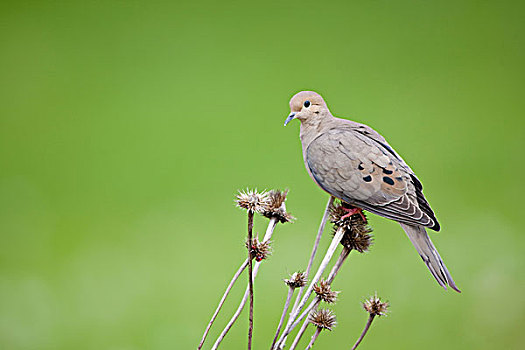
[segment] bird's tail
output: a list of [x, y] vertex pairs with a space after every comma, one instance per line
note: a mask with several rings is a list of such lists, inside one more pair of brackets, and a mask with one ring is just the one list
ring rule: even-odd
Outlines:
[[423, 226], [409, 225], [401, 223], [400, 224], [432, 274], [437, 281], [443, 288], [447, 289], [447, 284], [457, 292], [461, 292], [456, 286], [451, 275], [446, 267], [439, 254], [426, 232], [425, 228]]

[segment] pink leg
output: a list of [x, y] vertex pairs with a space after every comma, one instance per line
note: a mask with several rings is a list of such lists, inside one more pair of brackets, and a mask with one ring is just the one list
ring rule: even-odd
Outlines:
[[367, 222], [366, 218], [364, 215], [361, 208], [353, 208], [351, 209], [343, 207], [342, 209], [348, 212], [346, 214], [340, 218], [343, 219], [344, 219], [349, 217], [353, 215], [358, 213], [366, 224]]

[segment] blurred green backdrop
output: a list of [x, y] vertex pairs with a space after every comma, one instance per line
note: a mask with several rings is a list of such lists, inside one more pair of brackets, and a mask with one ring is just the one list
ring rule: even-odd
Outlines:
[[[303, 165], [296, 121], [283, 128], [290, 97], [299, 90], [313, 89], [323, 94], [334, 114], [367, 123], [383, 134], [410, 164], [425, 184], [425, 193], [442, 224], [442, 233], [431, 234], [463, 293], [445, 292], [439, 288], [397, 224], [372, 216], [377, 241], [369, 254], [352, 256], [333, 286], [342, 292], [336, 308], [339, 324], [331, 334], [321, 334], [316, 347], [326, 349], [349, 348], [367, 321], [359, 302], [375, 291], [391, 302], [391, 316], [378, 320], [363, 343], [362, 349], [517, 349], [523, 347], [525, 316], [523, 205], [525, 81], [524, 5], [517, 1], [351, 1], [229, 2], [201, 1], [176, 2], [126, 1], [2, 1], [0, 8], [0, 165], [0, 349], [194, 349], [225, 287], [244, 256], [245, 214], [232, 204], [237, 188], [290, 188], [287, 207], [299, 220], [277, 228], [273, 257], [265, 263], [256, 282], [254, 348], [268, 348], [287, 292], [281, 278], [305, 266], [327, 196], [309, 178]], [[224, 343], [223, 349], [245, 348], [247, 334], [247, 314], [243, 315]], [[247, 278], [243, 277], [210, 335], [209, 346], [236, 307]], [[258, 217], [255, 230], [263, 233], [266, 221]]]

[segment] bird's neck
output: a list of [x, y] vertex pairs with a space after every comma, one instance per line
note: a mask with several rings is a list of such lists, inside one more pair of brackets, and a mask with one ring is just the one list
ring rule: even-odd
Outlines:
[[308, 120], [301, 121], [300, 132], [300, 137], [302, 145], [303, 151], [307, 148], [310, 143], [330, 124], [330, 121], [335, 118], [330, 114], [320, 115], [319, 118], [312, 118]]

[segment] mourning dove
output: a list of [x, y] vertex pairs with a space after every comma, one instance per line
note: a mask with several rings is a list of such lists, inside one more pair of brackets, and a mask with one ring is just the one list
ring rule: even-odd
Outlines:
[[455, 290], [460, 292], [436, 249], [427, 234], [425, 227], [439, 232], [440, 226], [422, 191], [422, 184], [412, 170], [380, 134], [366, 125], [332, 116], [323, 98], [317, 93], [310, 91], [302, 91], [293, 96], [290, 102], [291, 113], [284, 122], [286, 126], [292, 119], [297, 119], [301, 122], [300, 135], [305, 166], [312, 179], [325, 191], [331, 195], [357, 208], [351, 214], [364, 210], [399, 222], [432, 274], [440, 285], [446, 289], [448, 285]]

